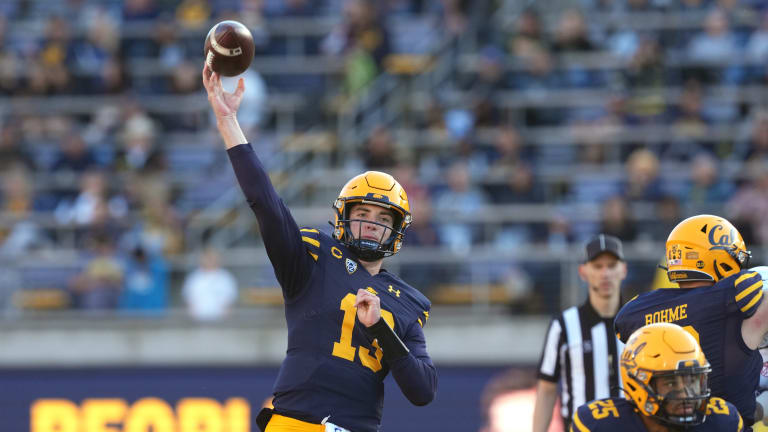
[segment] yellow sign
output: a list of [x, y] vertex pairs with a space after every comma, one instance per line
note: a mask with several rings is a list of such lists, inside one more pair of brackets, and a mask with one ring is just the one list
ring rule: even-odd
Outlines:
[[39, 399], [34, 402], [30, 410], [31, 432], [145, 432], [150, 430], [155, 432], [250, 432], [250, 406], [247, 400], [240, 398], [230, 398], [223, 404], [213, 399], [205, 398], [186, 398], [179, 400], [175, 409], [163, 399], [149, 397], [140, 399], [132, 404], [121, 398], [86, 399], [79, 405], [67, 399]]

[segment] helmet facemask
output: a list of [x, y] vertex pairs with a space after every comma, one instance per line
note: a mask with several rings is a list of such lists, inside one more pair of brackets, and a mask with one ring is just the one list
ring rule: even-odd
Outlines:
[[[391, 175], [376, 171], [368, 171], [349, 180], [344, 186], [333, 204], [335, 215], [335, 222], [331, 223], [333, 227], [333, 238], [343, 243], [363, 261], [376, 261], [395, 254], [400, 250], [406, 229], [411, 222], [410, 206], [405, 192], [402, 187]], [[390, 210], [392, 215], [392, 227], [379, 221], [361, 220], [354, 220], [350, 218], [354, 207], [362, 204], [374, 205]], [[371, 224], [385, 228], [378, 239], [363, 238], [365, 224]], [[360, 222], [358, 227], [353, 227], [351, 222]]]
[[[376, 221], [360, 219], [353, 219], [349, 216], [356, 205], [367, 204], [382, 205], [376, 202], [361, 200], [362, 201], [340, 203], [343, 209], [341, 217], [337, 219], [336, 228], [344, 228], [340, 241], [357, 255], [360, 260], [367, 261], [375, 261], [393, 255], [399, 248], [400, 242], [404, 235], [407, 224], [403, 224], [403, 217], [397, 209], [392, 208], [393, 221], [392, 226]], [[375, 225], [384, 228], [377, 240], [363, 238], [363, 229], [366, 224]], [[358, 222], [356, 231], [352, 227], [352, 222]], [[409, 223], [410, 214], [404, 216]], [[338, 201], [336, 205], [337, 211], [339, 206]], [[398, 230], [394, 227], [404, 227]]]
[[[656, 372], [639, 370], [637, 374], [629, 374], [633, 379], [646, 390], [648, 396], [644, 407], [640, 407], [646, 414], [663, 424], [675, 427], [684, 426], [693, 426], [703, 423], [706, 417], [706, 409], [710, 394], [708, 383], [708, 374], [712, 369], [708, 366], [702, 367], [688, 367], [676, 370]], [[651, 375], [650, 381], [647, 385], [644, 381], [648, 379], [646, 373]]]
[[[347, 204], [348, 208], [344, 212], [344, 217], [338, 221], [344, 225], [344, 235], [342, 241], [345, 245], [356, 253], [361, 260], [366, 261], [375, 261], [393, 255], [392, 245], [396, 237], [396, 233], [403, 234], [399, 231], [397, 232], [392, 228], [399, 225], [399, 219], [395, 211], [393, 214], [393, 227], [380, 222], [361, 219], [351, 219], [349, 215], [356, 204]], [[366, 224], [375, 225], [383, 228], [378, 240], [363, 238], [363, 230]], [[353, 231], [352, 222], [357, 222], [357, 230]]]

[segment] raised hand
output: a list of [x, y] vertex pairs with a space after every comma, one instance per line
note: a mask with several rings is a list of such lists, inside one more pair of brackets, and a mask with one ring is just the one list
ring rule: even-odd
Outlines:
[[208, 65], [205, 65], [202, 72], [203, 83], [207, 93], [209, 102], [215, 114], [218, 119], [235, 118], [242, 100], [245, 87], [243, 78], [239, 78], [237, 87], [234, 93], [227, 92], [223, 89], [220, 76], [209, 69]]
[[356, 296], [355, 305], [357, 309], [357, 317], [360, 322], [367, 327], [369, 327], [378, 322], [381, 317], [380, 300], [377, 296], [364, 289], [359, 289]]

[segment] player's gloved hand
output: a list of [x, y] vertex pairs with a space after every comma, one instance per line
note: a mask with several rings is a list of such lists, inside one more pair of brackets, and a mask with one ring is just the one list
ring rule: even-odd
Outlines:
[[355, 305], [357, 309], [357, 315], [358, 319], [364, 326], [369, 327], [378, 322], [381, 317], [380, 301], [379, 297], [368, 291], [363, 289], [359, 289], [356, 296]]

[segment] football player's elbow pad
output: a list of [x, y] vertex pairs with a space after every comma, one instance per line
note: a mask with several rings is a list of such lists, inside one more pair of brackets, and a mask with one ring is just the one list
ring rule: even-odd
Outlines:
[[377, 339], [382, 350], [384, 359], [389, 363], [406, 356], [409, 354], [409, 350], [393, 330], [382, 317], [376, 323], [366, 329], [369, 335]]

